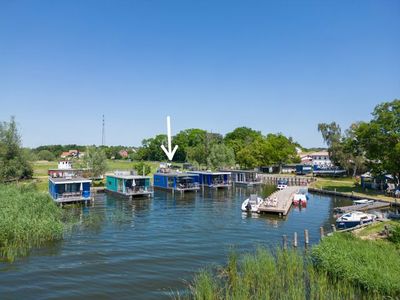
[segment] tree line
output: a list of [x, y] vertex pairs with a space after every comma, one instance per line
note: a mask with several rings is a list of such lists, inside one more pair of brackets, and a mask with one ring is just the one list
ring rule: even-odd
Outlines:
[[335, 164], [345, 169], [354, 176], [368, 170], [377, 175], [382, 174], [391, 174], [398, 186], [400, 182], [400, 100], [396, 99], [390, 102], [385, 102], [376, 106], [372, 113], [372, 119], [368, 122], [357, 122], [352, 124], [344, 133], [336, 122], [318, 124], [318, 129], [327, 145], [331, 158]]
[[[174, 158], [174, 162], [189, 162], [201, 167], [216, 169], [235, 166], [237, 164], [244, 168], [252, 168], [274, 164], [281, 165], [287, 163], [294, 163], [300, 161], [296, 149], [299, 145], [289, 138], [280, 133], [264, 135], [260, 132], [247, 127], [239, 127], [228, 133], [224, 136], [221, 134], [208, 132], [201, 129], [188, 129], [181, 131], [173, 137], [173, 143], [179, 146]], [[160, 145], [167, 143], [167, 135], [160, 134], [155, 136], [154, 138], [144, 139], [141, 146], [134, 155], [134, 159], [146, 161], [144, 160], [160, 161], [165, 160], [165, 155], [160, 149]]]

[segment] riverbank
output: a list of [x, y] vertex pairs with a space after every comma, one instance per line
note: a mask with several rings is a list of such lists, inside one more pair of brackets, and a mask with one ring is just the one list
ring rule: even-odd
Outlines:
[[240, 257], [231, 253], [225, 266], [201, 271], [189, 286], [191, 299], [258, 299], [262, 298], [271, 299], [355, 299], [384, 299], [388, 297], [397, 297], [400, 293], [400, 253], [398, 245], [387, 241], [363, 240], [349, 233], [337, 233], [325, 238], [308, 252], [298, 250], [277, 250], [273, 251], [265, 248], [260, 248], [254, 253], [247, 253]]
[[16, 257], [25, 255], [33, 248], [41, 245], [47, 242], [62, 239], [64, 227], [62, 221], [62, 212], [52, 200], [49, 196], [44, 193], [38, 191], [32, 186], [27, 184], [22, 186], [10, 185], [0, 185], [0, 260], [13, 261]]
[[[309, 186], [309, 191], [330, 195], [336, 196], [340, 196], [355, 199], [368, 199], [378, 201], [382, 201], [386, 202], [395, 203], [396, 202], [396, 198], [390, 197], [376, 191], [368, 190], [364, 190], [357, 182], [354, 178], [347, 178], [319, 178], [313, 182]], [[397, 200], [400, 204], [400, 199]]]

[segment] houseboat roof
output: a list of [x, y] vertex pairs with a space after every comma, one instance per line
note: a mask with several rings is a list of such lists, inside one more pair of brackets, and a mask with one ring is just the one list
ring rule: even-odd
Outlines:
[[221, 172], [237, 173], [256, 173], [259, 171], [253, 170], [239, 170], [235, 169], [237, 170], [221, 170]]
[[180, 177], [195, 176], [199, 176], [198, 174], [190, 173], [181, 173], [171, 172], [169, 173], [155, 173], [154, 175], [164, 176], [169, 177]]
[[49, 180], [53, 182], [55, 184], [60, 184], [77, 183], [88, 183], [92, 182], [91, 180], [86, 178], [81, 177], [77, 176], [79, 177], [63, 177], [55, 178], [49, 177]]
[[129, 180], [132, 179], [150, 179], [150, 176], [131, 175], [125, 174], [127, 175], [121, 174], [106, 174], [107, 177], [111, 177], [123, 179]]
[[213, 171], [189, 171], [188, 173], [192, 174], [211, 175], [229, 175], [231, 174], [230, 170], [229, 172], [227, 171], [211, 172]]

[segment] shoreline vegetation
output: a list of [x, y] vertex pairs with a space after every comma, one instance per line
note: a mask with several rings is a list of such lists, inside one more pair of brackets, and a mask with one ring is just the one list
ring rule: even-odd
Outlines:
[[255, 253], [247, 253], [240, 256], [236, 253], [230, 253], [226, 266], [200, 271], [189, 285], [189, 295], [181, 297], [177, 295], [177, 299], [202, 299], [206, 300], [229, 299], [389, 299], [396, 299], [400, 294], [400, 255], [399, 244], [383, 241], [362, 240], [349, 233], [337, 233], [332, 236], [324, 238], [320, 243], [306, 252], [299, 250], [289, 249], [289, 250], [258, 248]]
[[62, 211], [53, 201], [49, 196], [44, 193], [37, 191], [33, 184], [22, 184], [18, 186], [13, 183], [8, 185], [0, 185], [0, 260], [13, 261], [20, 256], [25, 256], [32, 248], [40, 246], [47, 242], [52, 241], [61, 240], [64, 232], [64, 225], [62, 221]]

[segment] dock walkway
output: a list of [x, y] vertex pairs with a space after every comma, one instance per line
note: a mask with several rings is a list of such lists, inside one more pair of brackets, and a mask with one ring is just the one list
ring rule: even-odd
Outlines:
[[293, 196], [298, 190], [305, 187], [295, 186], [290, 186], [282, 190], [277, 191], [270, 195], [259, 207], [259, 213], [275, 213], [283, 215], [287, 215], [288, 212], [292, 204]]
[[345, 213], [353, 211], [365, 211], [384, 208], [390, 206], [390, 203], [386, 202], [377, 201], [372, 203], [366, 204], [362, 204], [346, 206], [342, 207], [338, 207], [334, 208], [334, 211], [340, 213]]

